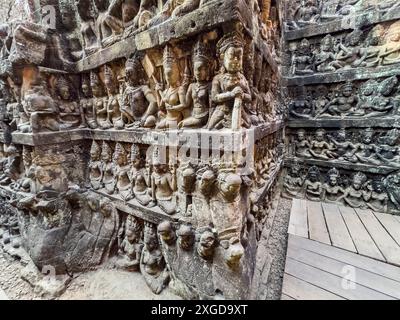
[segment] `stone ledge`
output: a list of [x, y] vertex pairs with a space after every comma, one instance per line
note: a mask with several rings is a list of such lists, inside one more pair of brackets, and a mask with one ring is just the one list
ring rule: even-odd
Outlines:
[[101, 190], [93, 190], [91, 191], [107, 198], [111, 199], [116, 208], [121, 211], [128, 214], [133, 215], [146, 221], [156, 224], [158, 224], [165, 220], [176, 222], [180, 221], [181, 216], [177, 214], [173, 215], [169, 215], [165, 213], [158, 207], [149, 208], [141, 205], [135, 200], [126, 201], [122, 200], [119, 196], [114, 194], [110, 195], [105, 192]]
[[285, 168], [286, 167], [293, 165], [296, 160], [299, 164], [303, 163], [307, 164], [311, 166], [314, 165], [322, 167], [330, 168], [334, 167], [355, 172], [360, 171], [368, 173], [377, 174], [387, 175], [394, 172], [399, 170], [400, 168], [393, 167], [381, 165], [378, 166], [370, 164], [358, 164], [360, 163], [355, 164], [350, 162], [335, 160], [331, 160], [327, 161], [314, 159], [308, 159], [293, 157], [286, 157], [284, 161]]
[[282, 121], [275, 121], [269, 124], [260, 125], [251, 129], [243, 129], [237, 132], [229, 130], [212, 131], [205, 129], [192, 129], [161, 131], [157, 131], [153, 129], [148, 129], [140, 128], [132, 130], [115, 130], [111, 129], [107, 130], [93, 129], [77, 129], [66, 131], [36, 133], [34, 134], [30, 133], [12, 132], [12, 143], [35, 146], [63, 143], [73, 141], [88, 140], [97, 140], [116, 141], [130, 143], [176, 146], [192, 146], [198, 149], [202, 149], [201, 141], [218, 141], [219, 145], [213, 145], [212, 149], [222, 149], [230, 151], [242, 150], [248, 146], [246, 142], [254, 136], [255, 141], [261, 140], [264, 137], [274, 133], [284, 127], [285, 123]]
[[400, 128], [400, 116], [392, 115], [394, 116], [388, 116], [376, 118], [335, 118], [326, 118], [306, 119], [308, 120], [300, 119], [290, 119], [287, 123], [287, 128], [364, 128], [375, 127], [392, 129], [395, 128]]
[[287, 86], [302, 86], [314, 84], [326, 84], [338, 82], [344, 82], [350, 80], [365, 80], [379, 78], [388, 77], [400, 74], [400, 63], [391, 65], [374, 68], [368, 68], [364, 67], [360, 68], [340, 69], [335, 72], [327, 73], [316, 73], [312, 75], [304, 76], [287, 76], [283, 77], [283, 84]]
[[383, 11], [373, 10], [362, 13], [352, 16], [346, 16], [341, 19], [339, 18], [333, 21], [311, 25], [307, 27], [296, 30], [289, 31], [285, 31], [284, 34], [285, 39], [289, 41], [305, 38], [324, 35], [342, 31], [352, 30], [358, 27], [364, 27], [372, 25], [379, 23], [400, 19], [400, 8], [396, 8], [395, 10], [389, 11]]
[[[225, 23], [236, 21], [240, 21], [248, 32], [252, 33], [251, 19], [252, 15], [250, 9], [244, 0], [233, 0], [229, 1], [223, 0], [213, 0], [198, 9], [181, 17], [169, 19], [160, 24], [143, 31], [138, 31], [130, 36], [79, 61], [69, 71], [77, 73], [87, 71], [98, 67], [114, 60], [121, 58], [128, 57], [137, 50], [141, 51], [161, 46], [170, 41], [177, 40], [181, 40], [204, 31], [209, 31], [216, 28]], [[262, 49], [267, 58], [268, 54]]]

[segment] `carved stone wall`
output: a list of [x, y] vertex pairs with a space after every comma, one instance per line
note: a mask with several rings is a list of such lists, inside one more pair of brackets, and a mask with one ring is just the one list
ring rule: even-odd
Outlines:
[[[58, 274], [84, 271], [98, 266], [110, 258], [115, 259], [116, 267], [142, 274], [152, 291], [158, 294], [168, 285], [184, 298], [212, 298], [241, 299], [249, 297], [254, 272], [257, 244], [269, 212], [283, 160], [283, 131], [285, 111], [281, 93], [280, 60], [281, 4], [275, 1], [213, 0], [157, 1], [41, 0], [28, 2], [29, 19], [8, 26], [1, 31], [0, 82], [1, 86], [0, 189], [2, 200], [13, 206], [1, 224], [3, 245], [14, 248], [23, 247], [38, 268], [53, 267]], [[44, 12], [43, 5], [55, 9]]]
[[288, 146], [285, 161], [287, 169], [284, 178], [284, 194], [293, 197], [305, 197], [312, 200], [338, 202], [357, 208], [368, 208], [380, 212], [399, 213], [399, 183], [400, 171], [399, 127], [400, 6], [398, 1], [325, 1], [311, 0], [303, 2], [287, 0], [284, 33], [286, 51], [283, 59], [287, 96], [288, 132], [286, 141]]

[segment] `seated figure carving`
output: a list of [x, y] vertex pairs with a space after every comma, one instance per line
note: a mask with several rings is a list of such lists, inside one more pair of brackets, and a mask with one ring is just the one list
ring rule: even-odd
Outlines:
[[370, 79], [361, 85], [359, 89], [359, 100], [356, 107], [354, 111], [349, 113], [349, 116], [363, 116], [368, 115], [368, 114], [372, 107], [373, 102], [374, 104], [376, 89], [377, 89], [379, 85], [377, 81], [373, 79]]
[[383, 184], [384, 187], [387, 192], [388, 195], [390, 200], [394, 205], [394, 206], [398, 211], [400, 208], [400, 172], [396, 172], [389, 175], [384, 179]]
[[311, 158], [312, 156], [310, 152], [311, 145], [306, 136], [306, 133], [304, 129], [299, 129], [297, 132], [297, 138], [295, 144], [295, 155], [298, 157], [303, 158], [301, 157], [307, 158]]
[[165, 112], [165, 116], [161, 118], [161, 120], [156, 127], [160, 129], [176, 128], [179, 122], [188, 117], [189, 115], [185, 101], [188, 84], [188, 75], [182, 76], [179, 62], [171, 46], [167, 45], [164, 49], [163, 58], [164, 73], [167, 87], [161, 94], [161, 104], [159, 107], [161, 111]]
[[311, 141], [309, 153], [315, 158], [318, 159], [327, 160], [335, 158], [336, 156], [335, 151], [334, 153], [335, 148], [332, 144], [327, 142], [326, 139], [326, 133], [324, 129], [318, 129], [315, 135], [315, 139]]
[[329, 135], [328, 138], [330, 141], [335, 147], [335, 154], [337, 155], [338, 159], [339, 160], [344, 161], [342, 160], [351, 161], [353, 162], [358, 160], [357, 159], [354, 154], [357, 152], [358, 148], [357, 144], [353, 143], [351, 140], [347, 139], [347, 134], [345, 129], [340, 129], [342, 130], [339, 130], [336, 137]]
[[386, 191], [385, 193], [384, 181], [380, 180], [373, 180], [372, 182], [367, 185], [367, 187], [370, 191], [370, 197], [368, 202], [366, 203], [367, 207], [377, 212], [387, 212], [388, 208], [389, 197], [387, 193]]
[[54, 101], [50, 96], [47, 89], [47, 84], [39, 77], [31, 84], [31, 88], [26, 93], [23, 102], [24, 111], [30, 117], [30, 126], [22, 125], [19, 128], [24, 132], [30, 132], [53, 131], [60, 131], [60, 125], [58, 111], [57, 107]]
[[307, 95], [306, 97], [301, 97], [296, 100], [290, 102], [288, 109], [289, 109], [289, 114], [295, 118], [299, 118], [310, 119], [314, 117], [315, 117], [315, 107], [314, 102], [311, 96]]
[[398, 86], [398, 80], [396, 76], [393, 76], [381, 82], [380, 85], [378, 94], [374, 97], [370, 106], [371, 110], [365, 117], [381, 117], [390, 114], [397, 109], [398, 105], [398, 101], [396, 101], [391, 97], [397, 92]]
[[152, 199], [150, 195], [149, 189], [150, 185], [150, 175], [144, 164], [144, 160], [141, 155], [139, 147], [135, 144], [132, 144], [131, 149], [131, 157], [130, 155], [131, 167], [129, 173], [131, 184], [131, 196], [138, 201], [141, 205], [145, 206], [149, 205]]
[[329, 202], [340, 202], [344, 196], [345, 192], [344, 188], [339, 184], [340, 177], [340, 173], [339, 172], [336, 168], [332, 168], [332, 169], [328, 171], [328, 181], [322, 185], [322, 199]]
[[322, 115], [327, 116], [338, 116], [338, 115], [342, 117], [353, 112], [359, 101], [358, 97], [354, 94], [353, 89], [353, 84], [350, 82], [348, 82], [340, 88], [338, 97], [331, 100], [323, 109], [319, 110], [317, 117]]
[[65, 130], [79, 127], [83, 127], [82, 114], [78, 103], [74, 99], [69, 83], [65, 77], [62, 76], [57, 79], [56, 87], [58, 95], [58, 99], [57, 101], [59, 112], [60, 130]]
[[108, 98], [104, 96], [104, 91], [102, 83], [99, 76], [97, 72], [93, 71], [90, 74], [90, 82], [93, 95], [93, 102], [95, 113], [96, 122], [98, 127], [102, 129], [106, 129], [110, 128], [110, 123], [107, 121], [108, 117], [107, 110]]
[[89, 174], [91, 186], [94, 190], [98, 190], [98, 189], [102, 188], [103, 169], [101, 155], [102, 157], [102, 152], [101, 147], [98, 142], [94, 140], [91, 147], [90, 154], [91, 158], [89, 164]]
[[210, 71], [212, 65], [210, 49], [199, 40], [194, 48], [193, 65], [195, 82], [190, 84], [186, 96], [187, 109], [191, 110], [191, 116], [185, 119], [178, 124], [179, 128], [188, 127], [199, 128], [207, 124], [209, 117], [209, 110], [211, 87], [209, 80], [210, 80]]
[[357, 145], [357, 152], [355, 155], [356, 159], [355, 159], [351, 162], [357, 162], [357, 160], [362, 163], [368, 163], [376, 165], [380, 165], [380, 161], [377, 161], [374, 156], [375, 156], [376, 145], [373, 142], [374, 131], [372, 128], [368, 128], [364, 130], [364, 131], [361, 138], [361, 142]]
[[355, 30], [348, 34], [345, 39], [344, 43], [339, 43], [339, 50], [336, 56], [336, 61], [335, 59], [334, 64], [342, 68], [354, 68], [367, 66], [365, 61], [368, 55], [368, 51], [366, 48], [362, 48], [361, 37], [363, 33], [361, 30]]
[[88, 76], [86, 75], [82, 75], [82, 82], [81, 86], [82, 94], [79, 101], [81, 110], [83, 114], [82, 119], [82, 123], [86, 125], [90, 128], [93, 129], [97, 129], [96, 113], [94, 108], [94, 104], [95, 100], [92, 96], [91, 91], [90, 80]]
[[106, 119], [103, 123], [102, 128], [107, 129], [113, 127], [116, 129], [123, 129], [123, 122], [121, 116], [120, 107], [119, 103], [120, 99], [118, 92], [118, 87], [114, 73], [110, 66], [106, 65], [104, 69], [104, 76], [105, 80], [104, 82], [108, 96], [107, 105], [107, 115]]
[[292, 21], [290, 21], [290, 25], [293, 29], [297, 29], [305, 27], [311, 25], [315, 25], [319, 21], [321, 13], [321, 9], [319, 5], [317, 0], [306, 0], [298, 4], [293, 13]]
[[142, 226], [137, 218], [131, 215], [128, 215], [124, 224], [121, 226], [120, 233], [124, 233], [123, 239], [119, 245], [119, 251], [118, 249], [119, 257], [116, 262], [116, 266], [120, 268], [125, 269], [129, 271], [139, 271], [140, 267], [140, 263], [143, 247], [142, 238], [141, 240], [142, 232]]
[[142, 81], [144, 74], [140, 55], [136, 55], [131, 59], [127, 59], [125, 67], [127, 84], [126, 82], [126, 87], [122, 95], [122, 100], [120, 104], [122, 121], [127, 129], [141, 126], [143, 127], [150, 128], [155, 126], [156, 118], [156, 114], [158, 110], [157, 99], [155, 95], [148, 85]]
[[121, 198], [125, 201], [129, 201], [132, 197], [131, 192], [131, 183], [129, 175], [129, 171], [130, 167], [128, 163], [127, 155], [124, 147], [121, 143], [117, 143], [115, 147], [113, 158], [115, 186], [115, 190]]
[[296, 160], [296, 162], [292, 164], [288, 170], [287, 174], [284, 177], [283, 187], [287, 195], [293, 197], [299, 196], [299, 194], [302, 188], [304, 181], [303, 177], [301, 175], [301, 167], [300, 167], [298, 162]]
[[84, 50], [87, 56], [95, 52], [99, 47], [96, 29], [95, 27], [95, 23], [94, 19], [90, 15], [90, 1], [84, 0], [75, 0], [75, 4], [77, 8], [77, 11], [80, 17], [80, 31], [82, 35]]
[[314, 73], [314, 58], [312, 54], [310, 42], [306, 39], [303, 39], [298, 46], [297, 52], [293, 53], [292, 62], [292, 74], [299, 75], [310, 75]]
[[322, 186], [320, 173], [319, 169], [315, 166], [312, 166], [308, 171], [306, 179], [303, 185], [303, 187], [304, 193], [306, 198], [312, 201], [318, 201], [321, 199], [322, 193]]
[[354, 173], [351, 185], [347, 189], [346, 187], [345, 193], [343, 199], [346, 204], [354, 208], [360, 208], [365, 207], [365, 202], [370, 199], [370, 194], [365, 189], [367, 182], [367, 176], [363, 173], [359, 172], [355, 174]]
[[144, 234], [144, 246], [141, 257], [140, 264], [140, 270], [145, 279], [146, 282], [150, 288], [155, 294], [159, 294], [166, 286], [169, 282], [170, 278], [160, 247], [157, 236], [156, 228], [151, 224], [145, 221]]
[[101, 154], [102, 164], [102, 185], [105, 189], [105, 191], [109, 194], [113, 194], [115, 190], [114, 168], [112, 160], [113, 156], [113, 152], [110, 145], [108, 143], [104, 142], [103, 142]]
[[123, 24], [121, 20], [116, 17], [122, 13], [113, 12], [115, 11], [115, 6], [109, 6], [109, 0], [93, 0], [98, 13], [97, 18], [95, 24], [96, 32], [98, 36], [99, 47], [106, 47], [112, 44], [119, 39], [121, 34], [123, 31]]
[[384, 164], [400, 168], [400, 149], [398, 146], [400, 135], [400, 131], [397, 129], [391, 129], [386, 135], [379, 138], [378, 140], [379, 144], [375, 146], [375, 158], [380, 161]]
[[341, 67], [337, 62], [334, 50], [334, 38], [330, 35], [328, 35], [321, 40], [320, 51], [315, 53], [315, 64], [317, 72], [331, 72], [335, 71]]
[[177, 190], [176, 179], [176, 169], [173, 165], [172, 172], [169, 172], [168, 164], [163, 164], [160, 159], [155, 159], [153, 162], [153, 168], [154, 170], [151, 176], [151, 185], [152, 201], [149, 205], [154, 206], [156, 203], [166, 214], [173, 215], [176, 211], [176, 200], [175, 191]]

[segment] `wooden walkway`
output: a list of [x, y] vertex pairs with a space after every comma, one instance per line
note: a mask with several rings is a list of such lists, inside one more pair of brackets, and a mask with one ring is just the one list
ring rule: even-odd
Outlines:
[[289, 235], [287, 256], [283, 284], [282, 299], [314, 300], [351, 299], [363, 300], [372, 299], [400, 299], [400, 218], [395, 216], [330, 204], [296, 199], [293, 202], [289, 226]]

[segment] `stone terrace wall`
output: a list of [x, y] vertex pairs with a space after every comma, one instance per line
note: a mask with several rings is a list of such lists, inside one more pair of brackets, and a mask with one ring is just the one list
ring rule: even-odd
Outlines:
[[284, 192], [287, 196], [304, 197], [311, 200], [339, 202], [353, 207], [398, 214], [400, 210], [400, 145], [400, 112], [399, 108], [400, 96], [400, 3], [396, 1], [369, 1], [361, 0], [356, 2], [320, 1], [306, 1], [307, 5], [303, 7], [299, 1], [287, 1], [284, 37], [286, 41], [286, 55], [284, 59], [284, 74], [289, 98], [286, 103], [289, 117], [287, 141], [288, 151], [285, 162], [287, 169], [284, 181]]

